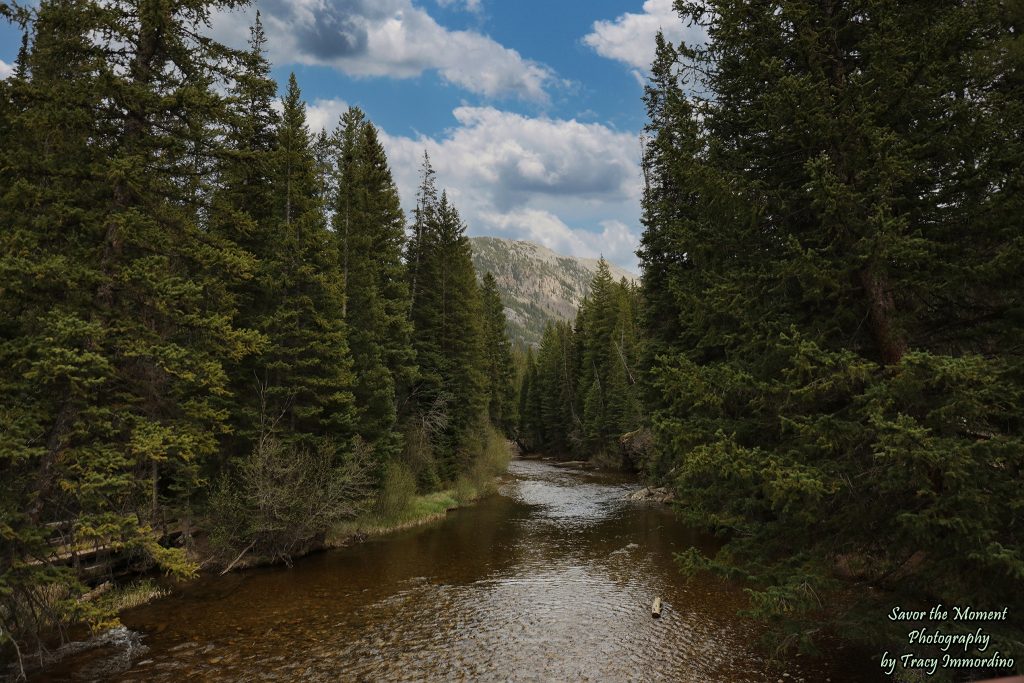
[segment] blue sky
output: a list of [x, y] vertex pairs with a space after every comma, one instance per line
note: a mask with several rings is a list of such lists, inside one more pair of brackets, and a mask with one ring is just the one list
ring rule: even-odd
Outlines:
[[[256, 8], [261, 11], [268, 35], [273, 72], [280, 84], [294, 71], [307, 101], [311, 127], [332, 127], [348, 105], [359, 105], [380, 129], [406, 209], [412, 207], [423, 150], [430, 152], [441, 185], [447, 189], [466, 220], [470, 234], [532, 240], [562, 253], [591, 257], [600, 254], [635, 271], [640, 209], [639, 133], [645, 123], [641, 87], [653, 52], [653, 36], [660, 26], [674, 41], [692, 35], [671, 10], [671, 0], [332, 0], [257, 0], [252, 7], [213, 17], [212, 34], [228, 44], [243, 46]], [[14, 28], [3, 24], [0, 28], [0, 78], [10, 71], [21, 38]]]

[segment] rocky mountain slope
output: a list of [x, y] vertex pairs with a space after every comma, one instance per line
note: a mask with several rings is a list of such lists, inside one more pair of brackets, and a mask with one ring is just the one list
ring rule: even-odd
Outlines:
[[[479, 276], [490, 271], [496, 279], [506, 308], [512, 340], [531, 344], [539, 344], [547, 320], [572, 319], [580, 302], [589, 290], [589, 284], [597, 268], [597, 260], [559, 255], [547, 248], [527, 241], [517, 241], [491, 237], [472, 237], [471, 241], [474, 265]], [[623, 277], [630, 281], [637, 281], [636, 275], [609, 263], [613, 278], [617, 280]]]

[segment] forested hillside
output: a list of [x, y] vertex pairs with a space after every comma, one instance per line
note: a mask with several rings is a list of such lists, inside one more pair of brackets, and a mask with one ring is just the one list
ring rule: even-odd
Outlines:
[[640, 302], [638, 286], [624, 278], [616, 282], [612, 277], [608, 264], [602, 259], [588, 288], [590, 293], [582, 302], [573, 321], [547, 322], [539, 348], [527, 348], [520, 380], [518, 442], [527, 450], [596, 460], [614, 466], [623, 465], [619, 438], [640, 427], [642, 411], [638, 381], [639, 366], [638, 309]]
[[[598, 269], [598, 260], [559, 255], [544, 247], [530, 242], [489, 237], [472, 237], [470, 241], [473, 252], [473, 262], [479, 274], [490, 272], [494, 276], [509, 318], [509, 333], [514, 342], [535, 346], [539, 345], [548, 322], [571, 321], [575, 315], [578, 307], [590, 291], [591, 281]], [[614, 280], [636, 281], [635, 275], [619, 267], [605, 263]]]
[[486, 452], [505, 451], [500, 429], [512, 427], [512, 374], [504, 315], [492, 281], [477, 282], [465, 225], [424, 158], [420, 191], [410, 233], [377, 129], [358, 108], [348, 109], [331, 134], [310, 132], [300, 86], [292, 74], [279, 101], [265, 56], [266, 40], [257, 14], [248, 51], [235, 51], [201, 36], [209, 12], [222, 2], [81, 2], [44, 2], [34, 9], [14, 74], [0, 84], [0, 647], [6, 654], [34, 652], [37, 637], [81, 620], [100, 625], [111, 615], [93, 601], [80, 601], [94, 570], [111, 561], [188, 576], [198, 568], [191, 551], [198, 531], [222, 566], [248, 552], [284, 562], [378, 499], [391, 505], [408, 480], [423, 494], [464, 481]]

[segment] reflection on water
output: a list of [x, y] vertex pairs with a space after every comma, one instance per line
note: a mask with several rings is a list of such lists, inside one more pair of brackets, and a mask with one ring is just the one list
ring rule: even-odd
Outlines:
[[[666, 509], [623, 501], [632, 484], [611, 476], [565, 469], [534, 461], [514, 460], [500, 494], [424, 528], [301, 560], [293, 569], [271, 568], [200, 580], [173, 596], [124, 614], [123, 623], [141, 635], [144, 648], [134, 647], [130, 658], [115, 648], [100, 648], [72, 659], [46, 675], [48, 680], [178, 681], [188, 679], [225, 680], [399, 681], [500, 680], [533, 681], [687, 681], [864, 680], [845, 669], [838, 654], [828, 661], [792, 662], [783, 669], [770, 666], [756, 648], [757, 626], [733, 616], [742, 593], [720, 582], [683, 583], [672, 561], [672, 554], [707, 541], [679, 525]], [[649, 609], [655, 595], [664, 598], [663, 618], [652, 620]]]

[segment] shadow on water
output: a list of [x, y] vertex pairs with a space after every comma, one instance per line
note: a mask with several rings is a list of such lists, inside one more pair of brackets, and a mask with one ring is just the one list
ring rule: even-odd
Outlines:
[[[870, 680], [862, 663], [853, 675], [840, 652], [822, 660], [789, 662], [784, 668], [773, 667], [756, 647], [758, 625], [735, 617], [743, 593], [721, 581], [683, 582], [672, 560], [674, 553], [695, 545], [707, 548], [712, 541], [681, 526], [666, 508], [625, 502], [624, 497], [636, 485], [620, 477], [560, 468], [536, 461], [514, 460], [498, 494], [432, 525], [304, 559], [291, 569], [269, 568], [198, 580], [171, 597], [125, 613], [121, 620], [137, 637], [130, 653], [111, 645], [71, 658], [46, 674], [47, 680], [177, 681], [187, 679], [232, 680], [421, 680], [759, 681], [774, 680], [839, 681]], [[655, 595], [664, 599], [664, 617], [653, 620], [648, 609]]]

